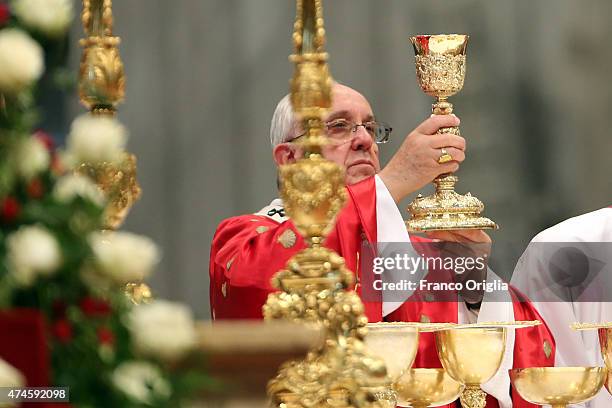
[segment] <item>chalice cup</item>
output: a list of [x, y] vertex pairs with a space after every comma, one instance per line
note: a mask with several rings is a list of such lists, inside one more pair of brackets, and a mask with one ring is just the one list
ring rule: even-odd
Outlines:
[[554, 408], [563, 408], [571, 404], [578, 404], [589, 400], [595, 396], [603, 386], [607, 376], [607, 369], [603, 367], [535, 367], [531, 368], [515, 369], [510, 370], [510, 378], [513, 385], [522, 398], [531, 403], [542, 405], [550, 405]]
[[598, 329], [599, 334], [600, 346], [603, 358], [608, 370], [608, 374], [605, 386], [609, 393], [612, 394], [612, 326]]
[[476, 327], [465, 327], [440, 330], [435, 333], [437, 352], [443, 366], [451, 378], [465, 385], [465, 389], [460, 393], [460, 400], [463, 408], [484, 408], [486, 404], [486, 393], [481, 389], [481, 385], [491, 379], [499, 369], [504, 355], [507, 329], [503, 327], [489, 326], [478, 326]]
[[[453, 106], [447, 99], [463, 89], [466, 69], [466, 51], [469, 35], [422, 35], [411, 37], [415, 53], [416, 72], [419, 84], [424, 93], [437, 99], [432, 106], [432, 113], [436, 115], [450, 115], [453, 111]], [[433, 195], [425, 197], [419, 195], [407, 208], [412, 217], [406, 222], [409, 232], [420, 232], [442, 230], [473, 229], [494, 229], [498, 226], [491, 220], [480, 215], [484, 209], [483, 203], [469, 193], [463, 195], [456, 193], [454, 188], [458, 178], [453, 174], [442, 174], [434, 180], [435, 190]], [[438, 162], [442, 164], [454, 160], [442, 147]], [[449, 133], [460, 135], [459, 127], [447, 127], [439, 129], [438, 133]]]
[[397, 395], [397, 406], [409, 406], [415, 408], [437, 407], [443, 405], [449, 404], [457, 399], [465, 387], [462, 383], [455, 381], [443, 368], [411, 368], [403, 373], [400, 377], [393, 385]]
[[[387, 374], [393, 384], [402, 374], [411, 367], [415, 359], [418, 347], [419, 332], [417, 326], [399, 323], [367, 323], [368, 332], [364, 339], [364, 343], [370, 355], [382, 359], [385, 363], [387, 370]], [[397, 398], [395, 390], [391, 387], [383, 393], [377, 395], [378, 399], [384, 406], [395, 407]]]

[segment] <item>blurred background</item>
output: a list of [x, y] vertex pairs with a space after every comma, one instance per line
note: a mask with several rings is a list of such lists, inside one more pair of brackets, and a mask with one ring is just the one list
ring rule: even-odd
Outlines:
[[[417, 87], [410, 34], [463, 33], [471, 34], [465, 90], [451, 99], [468, 143], [468, 157], [459, 173], [458, 192], [471, 191], [486, 204], [486, 214], [502, 227], [491, 234], [495, 242], [496, 270], [507, 277], [521, 252], [535, 233], [566, 218], [612, 204], [612, 144], [609, 120], [612, 98], [611, 64], [612, 4], [609, 0], [576, 1], [572, 0], [438, 0], [434, 2], [397, 0], [330, 0], [323, 2], [331, 70], [336, 79], [362, 92], [370, 101], [378, 118], [394, 126], [393, 140], [382, 148], [382, 163], [388, 160], [407, 134], [430, 114], [431, 100]], [[120, 109], [120, 118], [131, 131], [130, 150], [136, 154], [143, 195], [128, 218], [126, 229], [152, 236], [163, 249], [164, 259], [152, 282], [154, 290], [165, 297], [187, 301], [201, 318], [208, 318], [208, 253], [215, 229], [222, 219], [259, 210], [277, 196], [275, 171], [268, 136], [271, 116], [278, 100], [287, 93], [292, 67], [288, 60], [295, 5], [293, 0], [131, 0], [114, 2], [115, 34], [122, 37], [121, 50], [127, 73], [127, 99]], [[75, 115], [84, 111], [75, 96], [59, 100], [48, 94], [43, 125], [61, 141]], [[78, 18], [70, 34], [70, 57], [75, 73], [78, 67], [82, 29]]]

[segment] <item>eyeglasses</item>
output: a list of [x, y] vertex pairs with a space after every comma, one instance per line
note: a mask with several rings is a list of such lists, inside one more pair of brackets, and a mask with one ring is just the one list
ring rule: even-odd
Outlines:
[[[353, 138], [353, 134], [356, 133], [359, 127], [363, 127], [375, 143], [379, 144], [383, 144], [389, 141], [392, 130], [390, 126], [382, 122], [371, 121], [359, 124], [353, 122], [345, 119], [336, 119], [325, 123], [327, 135], [332, 142], [339, 144], [345, 143]], [[294, 140], [304, 136], [306, 134], [304, 133], [293, 139]]]

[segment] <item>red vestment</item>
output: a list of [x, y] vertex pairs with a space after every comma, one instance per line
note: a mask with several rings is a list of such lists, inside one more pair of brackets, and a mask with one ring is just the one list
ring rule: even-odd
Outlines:
[[[275, 273], [284, 268], [289, 258], [305, 247], [304, 241], [291, 221], [278, 222], [272, 217], [264, 215], [245, 215], [224, 220], [219, 226], [212, 243], [210, 265], [210, 295], [212, 319], [257, 319], [262, 317], [261, 309], [269, 293], [274, 291], [269, 282]], [[349, 269], [356, 271], [363, 240], [376, 245], [377, 237], [376, 189], [374, 177], [347, 187], [349, 200], [339, 215], [335, 226], [323, 244], [343, 256]], [[516, 330], [514, 357], [514, 367], [551, 366], [554, 361], [554, 342], [547, 327], [543, 325], [533, 328]], [[420, 300], [418, 290], [412, 299], [386, 317], [386, 321], [421, 321], [424, 315], [432, 322], [458, 322], [457, 302], [428, 302]], [[424, 332], [420, 338], [415, 367], [440, 367], [433, 334]], [[516, 291], [511, 290], [515, 320], [542, 320], [531, 304]], [[364, 302], [366, 314], [370, 322], [382, 321], [382, 301], [374, 302]], [[534, 408], [513, 392], [514, 407], [522, 408]], [[499, 406], [494, 398], [489, 398], [487, 408]], [[428, 240], [411, 236], [414, 245]], [[290, 246], [291, 240], [286, 237], [295, 237], [295, 242]], [[356, 289], [360, 295], [361, 288]]]

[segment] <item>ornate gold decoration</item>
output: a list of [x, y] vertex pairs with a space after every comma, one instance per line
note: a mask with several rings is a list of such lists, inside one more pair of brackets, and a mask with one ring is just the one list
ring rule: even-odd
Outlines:
[[264, 319], [280, 319], [322, 325], [326, 332], [326, 344], [310, 352], [304, 360], [287, 362], [281, 368], [277, 376], [269, 382], [268, 393], [274, 405], [285, 408], [298, 407], [361, 407], [384, 406], [385, 401], [378, 401], [378, 396], [390, 388], [384, 362], [368, 355], [362, 340], [367, 332], [363, 305], [355, 292], [346, 291], [354, 284], [353, 274], [345, 265], [344, 259], [334, 252], [321, 246], [323, 239], [333, 226], [336, 217], [345, 202], [344, 173], [339, 166], [322, 158], [321, 148], [326, 142], [323, 119], [331, 104], [331, 79], [327, 65], [328, 56], [323, 50], [325, 39], [321, 0], [297, 0], [297, 11], [293, 37], [295, 52], [289, 59], [296, 64], [291, 86], [291, 100], [294, 112], [302, 123], [306, 135], [299, 142], [304, 150], [304, 158], [294, 163], [280, 168], [281, 194], [287, 213], [309, 246], [291, 258], [286, 267], [273, 278], [272, 285], [281, 291], [270, 295], [263, 309]]
[[[432, 106], [432, 113], [436, 115], [447, 115], [453, 113], [453, 106], [447, 99], [461, 90], [464, 83], [466, 64], [466, 51], [468, 35], [423, 35], [410, 38], [415, 52], [415, 62], [418, 81], [423, 92], [438, 99]], [[480, 215], [484, 209], [482, 202], [470, 194], [460, 195], [453, 190], [458, 178], [451, 174], [442, 174], [434, 180], [435, 193], [427, 197], [419, 196], [407, 207], [412, 217], [407, 222], [408, 231], [415, 232], [466, 229], [492, 229], [497, 227], [493, 221]], [[460, 135], [459, 127], [440, 128], [439, 133], [449, 133]]]
[[543, 345], [543, 350], [546, 357], [546, 358], [550, 358], [550, 357], [552, 353], [552, 347], [550, 343], [546, 340], [544, 340]]
[[119, 164], [105, 162], [97, 164], [83, 163], [77, 168], [77, 172], [81, 174], [86, 175], [93, 179], [104, 194], [108, 201], [104, 216], [105, 220], [105, 228], [115, 230], [120, 227], [134, 203], [140, 198], [141, 190], [136, 178], [136, 158], [133, 154], [125, 153], [124, 158]]
[[460, 397], [461, 406], [467, 408], [485, 408], [486, 404], [486, 393], [480, 389], [480, 385], [466, 385], [463, 391], [461, 392]]
[[125, 81], [124, 68], [118, 50], [120, 38], [112, 35], [113, 16], [111, 0], [83, 0], [82, 21], [87, 38], [81, 40], [80, 44], [84, 49], [80, 66], [80, 79], [79, 92], [82, 103], [93, 112], [102, 113], [114, 113], [117, 104], [123, 100], [125, 91]]
[[295, 233], [290, 229], [286, 229], [277, 239], [280, 244], [286, 249], [288, 249], [292, 247], [296, 244], [297, 240], [297, 237]]
[[510, 378], [513, 385], [522, 398], [531, 403], [542, 405], [550, 405], [554, 408], [564, 408], [571, 404], [579, 404], [589, 400], [595, 396], [603, 386], [607, 376], [607, 369], [603, 367], [535, 367], [531, 368], [515, 369], [510, 370]]
[[261, 234], [267, 231], [268, 231], [269, 228], [266, 226], [259, 226], [257, 227], [256, 228], [256, 232], [259, 234]]
[[152, 292], [149, 286], [143, 283], [128, 283], [125, 287], [125, 292], [129, 299], [136, 305], [144, 303], [149, 303], [153, 298]]

